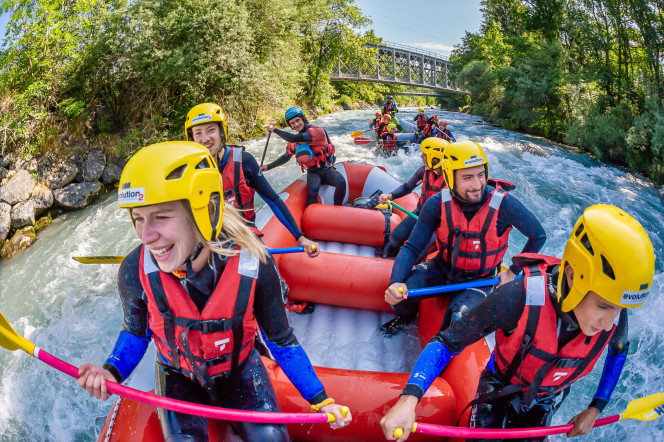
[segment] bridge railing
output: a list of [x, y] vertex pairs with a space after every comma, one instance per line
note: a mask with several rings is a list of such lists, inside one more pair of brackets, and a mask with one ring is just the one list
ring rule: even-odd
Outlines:
[[452, 80], [449, 72], [451, 64], [445, 56], [421, 49], [395, 43], [386, 43], [380, 44], [365, 44], [364, 47], [375, 49], [362, 58], [349, 60], [339, 59], [335, 69], [330, 78], [334, 80], [354, 80], [425, 87], [440, 90], [456, 91], [466, 93], [466, 91], [460, 90]]

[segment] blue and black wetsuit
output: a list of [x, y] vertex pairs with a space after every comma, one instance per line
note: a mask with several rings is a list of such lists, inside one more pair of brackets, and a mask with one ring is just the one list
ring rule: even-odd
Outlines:
[[[526, 306], [526, 293], [523, 277], [500, 287], [484, 299], [464, 316], [446, 328], [442, 328], [431, 340], [420, 356], [402, 393], [415, 396], [420, 399], [454, 354], [460, 353], [463, 349], [499, 329], [511, 334], [516, 328]], [[483, 402], [471, 408], [470, 427], [487, 428], [511, 428], [549, 426], [551, 419], [569, 390], [569, 386], [564, 391], [547, 395], [545, 391], [540, 392], [534, 404], [526, 410], [518, 402], [519, 392], [491, 402]], [[620, 314], [618, 324], [608, 344], [608, 352], [597, 390], [590, 405], [602, 411], [609, 401], [622, 371], [629, 347], [627, 310], [623, 309]], [[573, 312], [563, 313], [555, 295], [558, 278], [558, 266], [549, 275], [550, 297], [560, 321], [558, 343], [560, 349], [582, 333]], [[508, 385], [497, 373], [492, 359], [481, 375], [477, 394], [484, 394]]]
[[[420, 257], [428, 248], [436, 229], [441, 225], [442, 201], [441, 193], [437, 193], [426, 201], [419, 214], [419, 218], [406, 244], [402, 246], [395, 260], [389, 284], [403, 281], [409, 289], [443, 285], [454, 282], [449, 279], [450, 270], [445, 262], [438, 256], [414, 267]], [[528, 238], [521, 252], [537, 253], [546, 242], [546, 233], [537, 218], [516, 198], [508, 193], [503, 199], [497, 218], [497, 233], [500, 237], [509, 227], [514, 227]], [[492, 287], [466, 289], [461, 292], [451, 292], [445, 296], [454, 297], [450, 304], [444, 324], [448, 324], [483, 299]], [[406, 321], [414, 319], [417, 314], [419, 299], [413, 296], [393, 306], [394, 310]], [[467, 219], [471, 220], [489, 198], [494, 187], [487, 185], [481, 201], [474, 204], [469, 204], [457, 199], [458, 203]], [[513, 265], [509, 268], [517, 275], [519, 268]]]
[[[266, 263], [261, 263], [254, 293], [254, 314], [273, 356], [287, 375], [305, 398], [314, 405], [327, 398], [327, 394], [314, 372], [312, 366], [289, 325], [284, 308], [285, 297], [273, 259], [270, 257]], [[227, 377], [214, 379], [214, 397], [200, 384], [167, 365], [157, 357], [157, 394], [182, 400], [237, 409], [265, 411], [278, 411], [278, 403], [268, 375], [258, 353], [255, 349], [244, 363]], [[111, 355], [103, 365], [120, 383], [128, 377], [141, 359], [149, 343], [148, 316], [147, 301], [139, 279], [139, 259], [141, 251], [140, 245], [123, 260], [118, 276], [118, 285], [124, 313], [124, 320], [122, 330]], [[198, 309], [202, 310], [218, 282], [226, 263], [224, 258], [214, 254], [210, 266], [206, 266], [192, 278], [180, 280]], [[193, 440], [207, 440], [207, 419], [159, 409], [160, 419], [165, 436], [178, 440], [189, 437]], [[289, 440], [285, 426], [244, 423], [234, 423], [234, 428], [244, 440]]]
[[[285, 204], [263, 175], [255, 158], [248, 152], [242, 150], [242, 169], [247, 185], [255, 190], [272, 210], [277, 218], [289, 231], [296, 239], [303, 235], [292, 215]], [[230, 156], [231, 149], [226, 146], [224, 154], [219, 161], [218, 167], [221, 173], [231, 159]]]
[[[333, 167], [311, 167], [307, 168], [307, 183], [308, 189], [306, 205], [317, 203], [320, 186], [326, 184], [335, 187], [334, 198], [334, 205], [342, 205], [346, 189], [346, 182], [344, 177]], [[289, 143], [299, 143], [303, 142], [308, 143], [312, 142], [312, 135], [308, 130], [311, 125], [307, 124], [302, 132], [295, 134], [278, 129], [274, 129], [274, 133]], [[270, 170], [287, 163], [293, 155], [285, 151], [284, 154], [271, 163], [267, 165], [267, 169]]]

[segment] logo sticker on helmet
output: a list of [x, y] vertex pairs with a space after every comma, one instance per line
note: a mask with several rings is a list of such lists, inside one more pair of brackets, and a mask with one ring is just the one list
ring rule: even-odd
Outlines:
[[199, 115], [193, 118], [192, 119], [192, 124], [194, 124], [204, 121], [212, 120], [212, 115], [208, 114], [199, 114]]
[[128, 204], [145, 202], [145, 188], [137, 188], [133, 189], [123, 189], [118, 191], [118, 204]]
[[476, 157], [468, 160], [464, 161], [464, 165], [467, 167], [484, 164], [485, 161], [483, 157]]
[[621, 304], [632, 305], [636, 305], [645, 302], [649, 294], [649, 290], [645, 291], [639, 292], [624, 291], [621, 298]]

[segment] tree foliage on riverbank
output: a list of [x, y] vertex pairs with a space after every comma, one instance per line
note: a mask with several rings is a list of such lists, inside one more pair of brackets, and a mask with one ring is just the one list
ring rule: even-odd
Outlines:
[[0, 144], [3, 152], [10, 150], [35, 153], [57, 150], [90, 138], [126, 154], [147, 143], [183, 137], [183, 121], [188, 109], [199, 102], [213, 101], [221, 104], [230, 120], [230, 135], [259, 133], [264, 122], [295, 102], [314, 107], [328, 103], [336, 91], [330, 86], [328, 73], [332, 62], [340, 53], [359, 53], [366, 38], [355, 30], [368, 23], [352, 0], [225, 0], [215, 3], [186, 0], [161, 1], [157, 0], [2, 0], [0, 13], [11, 13], [5, 44], [0, 52]]
[[658, 0], [483, 0], [483, 24], [477, 34], [468, 33], [454, 52], [452, 59], [459, 83], [472, 92], [466, 104], [470, 112], [488, 117], [509, 128], [537, 134], [578, 146], [602, 158], [619, 163], [649, 176], [657, 183], [664, 183], [664, 80], [662, 68], [664, 61], [664, 4]]

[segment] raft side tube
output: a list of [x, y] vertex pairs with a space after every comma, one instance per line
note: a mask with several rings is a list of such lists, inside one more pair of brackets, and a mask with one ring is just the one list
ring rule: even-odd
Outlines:
[[[316, 240], [334, 241], [379, 247], [384, 245], [384, 236], [386, 219], [384, 214], [380, 211], [355, 207], [339, 207], [316, 204], [308, 206], [302, 217], [302, 225], [303, 233], [309, 238]], [[397, 214], [390, 214], [390, 232], [392, 232], [401, 220]]]

